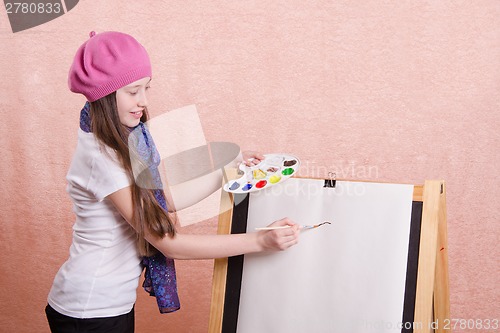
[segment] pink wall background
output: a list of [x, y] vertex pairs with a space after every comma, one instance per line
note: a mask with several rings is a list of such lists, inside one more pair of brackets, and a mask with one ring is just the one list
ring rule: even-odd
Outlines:
[[[192, 1], [84, 1], [56, 20], [23, 32], [12, 34], [5, 11], [0, 9], [0, 128], [1, 138], [0, 179], [2, 186], [0, 194], [0, 251], [3, 263], [0, 278], [0, 326], [4, 332], [48, 332], [43, 310], [54, 274], [68, 255], [73, 217], [70, 202], [65, 192], [65, 176], [76, 142], [79, 110], [85, 99], [68, 91], [66, 83], [67, 72], [77, 47], [88, 37], [89, 31], [121, 30], [133, 35], [148, 48], [154, 67], [151, 108], [155, 114], [196, 103], [208, 141], [234, 141], [245, 149], [296, 154], [303, 161], [301, 176], [325, 177], [328, 171], [335, 171], [339, 178], [423, 184], [424, 179], [444, 179], [447, 183], [447, 195], [451, 307], [451, 318], [480, 319], [500, 318], [499, 230], [500, 104], [500, 2], [495, 0], [471, 1], [389, 1], [230, 1], [215, 3]], [[211, 289], [212, 261], [177, 262], [182, 309], [175, 314], [159, 315], [153, 299], [140, 290], [136, 317], [138, 332], [207, 332]], [[193, 232], [216, 233], [216, 221], [212, 219], [186, 228]]]

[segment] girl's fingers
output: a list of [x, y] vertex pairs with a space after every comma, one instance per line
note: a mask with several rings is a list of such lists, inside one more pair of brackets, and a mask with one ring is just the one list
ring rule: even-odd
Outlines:
[[298, 243], [298, 239], [296, 238], [292, 238], [288, 240], [287, 240], [280, 244], [280, 249], [284, 250], [287, 249], [292, 246]]
[[292, 227], [286, 231], [283, 230], [283, 234], [277, 239], [278, 244], [281, 249], [286, 249], [298, 243], [298, 232], [293, 231]]
[[243, 153], [242, 151], [243, 162], [246, 166], [251, 167], [257, 165], [265, 159], [264, 155], [258, 152], [252, 151], [244, 151]]

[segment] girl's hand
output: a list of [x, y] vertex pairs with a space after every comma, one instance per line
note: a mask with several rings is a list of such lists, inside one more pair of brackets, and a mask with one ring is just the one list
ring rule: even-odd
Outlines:
[[252, 151], [244, 151], [243, 153], [242, 151], [243, 162], [241, 162], [245, 165], [250, 167], [258, 164], [265, 159], [264, 155], [258, 152]]
[[257, 240], [263, 251], [281, 251], [286, 249], [298, 243], [299, 233], [299, 226], [287, 218], [284, 218], [273, 223], [269, 225], [269, 227], [286, 226], [290, 227], [272, 230], [267, 230], [259, 231], [257, 236]]

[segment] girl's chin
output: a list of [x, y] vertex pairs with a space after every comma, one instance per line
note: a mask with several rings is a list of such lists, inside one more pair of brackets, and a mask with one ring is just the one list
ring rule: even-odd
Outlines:
[[125, 127], [133, 128], [140, 124], [140, 119], [127, 119], [126, 121], [122, 121], [122, 125], [127, 126]]

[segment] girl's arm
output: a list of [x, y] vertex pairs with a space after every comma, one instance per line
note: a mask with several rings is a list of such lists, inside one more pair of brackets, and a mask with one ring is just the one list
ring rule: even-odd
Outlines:
[[[209, 259], [226, 257], [255, 252], [284, 250], [298, 242], [299, 226], [286, 218], [275, 222], [274, 221], [273, 226], [280, 226], [289, 225], [291, 228], [287, 228], [265, 231], [261, 231], [254, 233], [223, 235], [198, 235], [177, 233], [176, 237], [170, 237], [168, 234], [161, 238], [148, 234], [145, 237], [147, 241], [166, 256], [173, 259]], [[134, 227], [132, 223], [133, 210], [131, 188], [127, 187], [111, 194], [108, 197], [125, 219]]]
[[[193, 180], [174, 185], [170, 185], [165, 181], [164, 191], [168, 209], [169, 212], [176, 212], [196, 204], [209, 196], [219, 189], [220, 189], [222, 181], [222, 171], [218, 170]], [[203, 183], [203, 187], [199, 185]]]
[[[172, 185], [168, 184], [167, 179], [164, 179], [164, 190], [167, 202], [167, 206], [170, 213], [184, 209], [193, 205], [208, 197], [221, 187], [223, 175], [222, 170], [218, 170], [193, 180], [184, 182], [180, 184]], [[241, 159], [237, 158], [235, 162], [240, 162], [250, 166], [260, 163], [265, 157], [260, 153], [253, 151], [245, 151], [241, 153]], [[203, 183], [203, 187], [199, 185]]]

